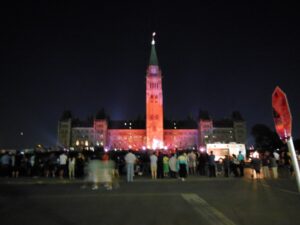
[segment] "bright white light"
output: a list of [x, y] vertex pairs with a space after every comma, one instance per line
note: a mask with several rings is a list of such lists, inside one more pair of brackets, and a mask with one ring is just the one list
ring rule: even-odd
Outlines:
[[156, 34], [156, 32], [153, 32], [152, 34], [153, 38]]
[[159, 147], [161, 149], [165, 148], [164, 147], [162, 140], [161, 142], [160, 140]]
[[79, 140], [76, 141], [76, 146], [79, 146], [80, 142], [79, 144]]
[[253, 154], [253, 158], [259, 158], [259, 154], [256, 150]]
[[106, 152], [108, 152], [108, 148], [105, 147], [104, 150]]
[[155, 150], [157, 149], [159, 142], [157, 139], [153, 139], [152, 144], [152, 149]]
[[87, 139], [85, 142], [85, 146], [88, 146], [89, 145]]
[[168, 147], [166, 146], [164, 146], [164, 150], [168, 150]]
[[144, 147], [143, 145], [142, 150], [144, 150], [145, 152], [146, 148], [145, 145]]
[[153, 139], [152, 144], [152, 149], [155, 150], [159, 148], [162, 149], [164, 148], [163, 142], [156, 139]]

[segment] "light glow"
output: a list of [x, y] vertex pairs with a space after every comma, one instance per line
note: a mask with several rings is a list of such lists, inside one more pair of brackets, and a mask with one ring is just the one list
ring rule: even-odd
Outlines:
[[259, 158], [259, 153], [256, 151], [255, 151], [252, 156], [254, 157], [252, 158]]
[[155, 139], [153, 139], [152, 144], [152, 149], [154, 150], [159, 149], [163, 149], [164, 147], [163, 142], [159, 140]]

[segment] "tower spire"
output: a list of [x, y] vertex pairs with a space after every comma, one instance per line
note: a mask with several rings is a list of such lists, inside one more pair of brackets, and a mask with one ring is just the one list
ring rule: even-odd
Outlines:
[[150, 60], [149, 65], [154, 65], [158, 66], [158, 62], [155, 46], [155, 40], [154, 38], [156, 34], [155, 32], [152, 33], [152, 37], [151, 46], [152, 44], [151, 51]]

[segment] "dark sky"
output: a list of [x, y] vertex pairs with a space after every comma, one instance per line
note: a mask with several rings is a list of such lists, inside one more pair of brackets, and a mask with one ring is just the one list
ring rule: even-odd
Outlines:
[[[277, 84], [287, 93], [294, 120], [293, 126], [294, 138], [299, 138], [300, 92], [299, 80], [300, 68], [300, 53], [299, 8], [284, 1], [222, 1], [206, 0], [196, 4], [191, 4], [187, 1], [142, 1], [138, 3], [107, 1], [97, 1], [97, 4], [82, 0], [80, 4], [73, 1], [54, 1], [23, 1], [1, 5], [0, 14], [1, 23], [0, 48], [1, 59], [0, 118], [0, 148], [30, 147], [36, 144], [55, 145], [57, 133], [57, 122], [64, 110], [70, 109], [74, 115], [83, 118], [95, 113], [103, 106], [113, 119], [129, 119], [145, 113], [145, 76], [150, 54], [151, 32], [157, 31], [156, 46], [159, 62], [163, 73], [164, 107], [165, 114], [168, 118], [183, 119], [190, 115], [197, 117], [198, 109], [208, 110], [215, 119], [228, 117], [233, 110], [239, 110], [247, 122], [249, 131], [255, 123], [263, 123], [273, 128], [271, 95]], [[22, 137], [19, 132], [25, 132]]]

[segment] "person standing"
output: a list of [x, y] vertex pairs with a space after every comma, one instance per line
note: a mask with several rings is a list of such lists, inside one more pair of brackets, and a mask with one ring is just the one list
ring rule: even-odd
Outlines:
[[268, 152], [265, 152], [262, 159], [262, 166], [263, 174], [264, 178], [270, 178], [270, 174], [269, 170], [270, 162]]
[[237, 157], [237, 159], [239, 162], [238, 166], [239, 172], [239, 174], [242, 178], [244, 175], [244, 170], [245, 160], [244, 156], [241, 152], [240, 150], [239, 153]]
[[60, 169], [59, 174], [59, 178], [63, 179], [62, 178], [64, 177], [67, 167], [67, 162], [68, 158], [66, 154], [63, 151], [59, 156], [59, 165]]
[[209, 156], [208, 159], [209, 175], [209, 177], [216, 177], [216, 172], [215, 155], [214, 156], [213, 151], [211, 151]]
[[180, 177], [182, 181], [186, 181], [185, 180], [187, 176], [187, 169], [188, 165], [187, 167], [188, 161], [187, 163], [187, 158], [186, 154], [181, 153], [179, 157], [178, 156], [179, 170], [179, 177]]
[[276, 151], [274, 151], [273, 154], [276, 160], [277, 165], [279, 165], [280, 159], [280, 154]]
[[207, 170], [206, 166], [208, 162], [208, 156], [206, 152], [204, 153], [205, 152], [201, 152], [199, 157], [198, 160], [199, 175], [205, 176], [207, 174]]
[[76, 160], [74, 155], [71, 155], [68, 161], [68, 165], [69, 179], [74, 179], [75, 177], [75, 166]]
[[49, 169], [50, 177], [51, 175], [54, 179], [57, 169], [57, 158], [55, 154], [53, 153], [51, 153], [49, 157]]
[[177, 178], [177, 159], [175, 154], [173, 154], [169, 161], [170, 174], [171, 178]]
[[169, 175], [169, 157], [166, 155], [164, 155], [163, 160], [163, 167], [164, 177], [168, 177]]
[[195, 153], [192, 150], [189, 154], [188, 152], [188, 158], [189, 172], [190, 174], [195, 175], [196, 173], [196, 161], [197, 157]]
[[273, 178], [276, 179], [278, 178], [278, 166], [276, 158], [274, 154], [272, 154], [270, 158], [270, 167], [272, 171]]
[[75, 171], [75, 175], [79, 178], [84, 178], [85, 173], [84, 172], [85, 167], [86, 169], [86, 164], [85, 160], [86, 162], [84, 155], [80, 153], [79, 153], [76, 159]]
[[158, 159], [156, 155], [152, 152], [150, 158], [150, 163], [151, 175], [152, 179], [157, 179], [157, 159]]
[[230, 164], [230, 160], [228, 155], [225, 155], [225, 157], [223, 161], [224, 175], [225, 177], [229, 177], [229, 172]]
[[163, 154], [159, 151], [158, 152], [157, 168], [157, 177], [160, 178], [164, 178], [163, 163]]
[[232, 154], [231, 163], [231, 170], [233, 173], [235, 177], [239, 177], [239, 175], [238, 168], [240, 163], [235, 154]]
[[134, 170], [134, 165], [137, 159], [135, 155], [133, 154], [131, 150], [129, 150], [129, 151], [125, 156], [125, 160], [127, 168], [127, 182], [133, 182]]
[[252, 158], [251, 162], [252, 170], [252, 178], [255, 179], [260, 179], [261, 162], [261, 161], [259, 157], [259, 154], [257, 154]]
[[3, 156], [2, 156], [0, 161], [1, 163], [1, 170], [2, 174], [4, 177], [8, 177], [9, 176], [9, 172], [10, 162], [11, 159], [8, 153], [6, 151]]

